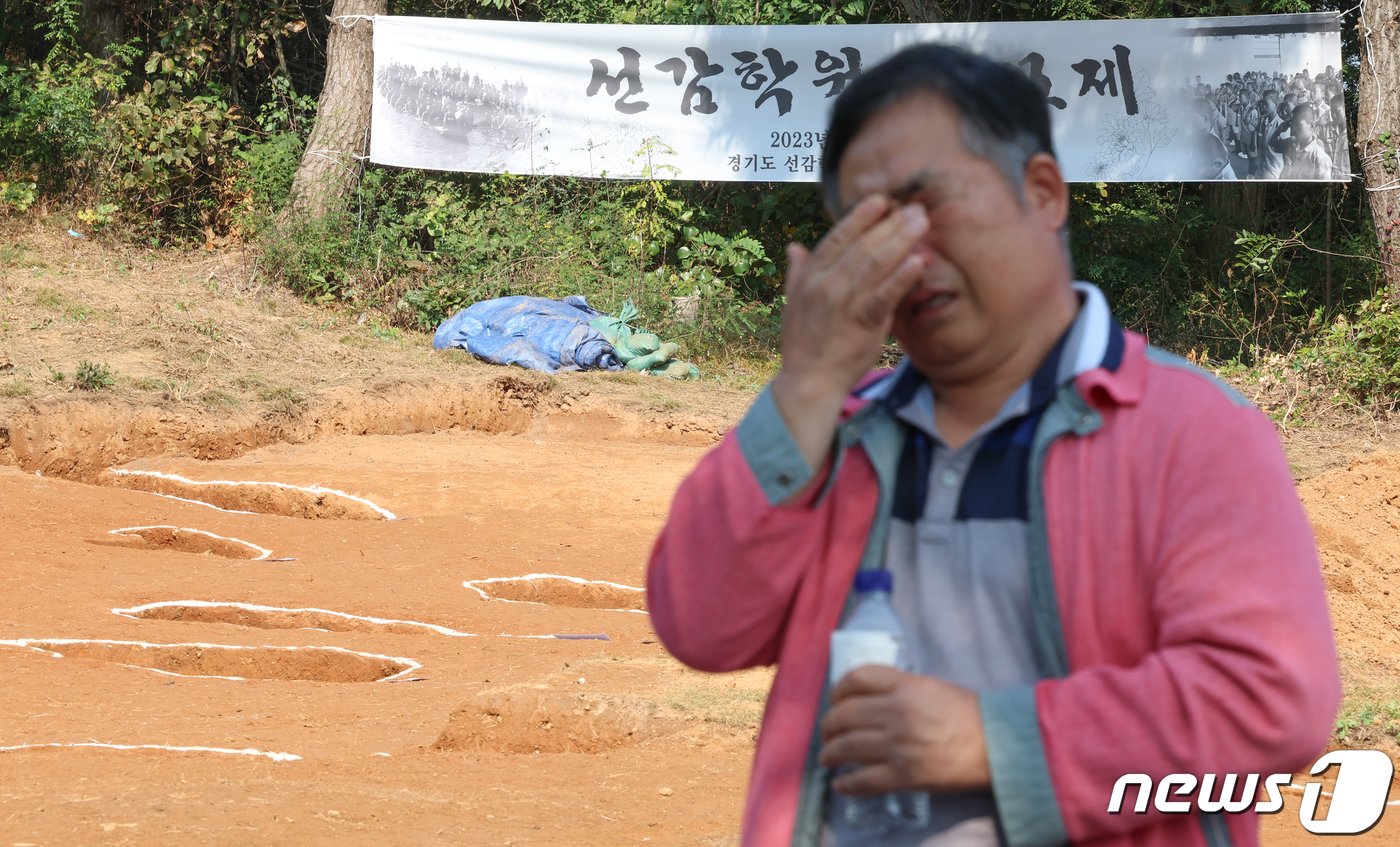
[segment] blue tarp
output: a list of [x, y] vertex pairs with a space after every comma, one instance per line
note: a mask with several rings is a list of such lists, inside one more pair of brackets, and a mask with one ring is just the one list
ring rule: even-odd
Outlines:
[[603, 314], [589, 307], [584, 297], [575, 295], [560, 301], [537, 297], [515, 296], [479, 302], [463, 310], [442, 323], [435, 333], [433, 344], [436, 349], [461, 348], [486, 361], [501, 364], [513, 364], [530, 369], [552, 373], [561, 370], [596, 369], [619, 370], [623, 367], [610, 343], [588, 323]]

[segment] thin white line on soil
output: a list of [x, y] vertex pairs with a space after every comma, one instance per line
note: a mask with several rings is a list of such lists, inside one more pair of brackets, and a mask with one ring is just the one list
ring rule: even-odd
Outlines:
[[258, 513], [242, 510], [235, 510], [223, 508], [203, 501], [155, 492], [149, 492], [141, 491], [137, 493], [142, 493], [190, 504], [198, 505], [227, 513], [253, 515]]
[[182, 601], [161, 601], [128, 608], [112, 608], [112, 613], [121, 616], [138, 619], [141, 612], [161, 608], [177, 607], [230, 608], [253, 612], [273, 612], [322, 614], [349, 620], [357, 620], [380, 625], [404, 625], [423, 628], [442, 635], [453, 637], [478, 637], [473, 633], [464, 632], [438, 625], [414, 621], [364, 616], [318, 608], [296, 608], [259, 605], [237, 602], [220, 602], [193, 600]]
[[255, 544], [240, 539], [218, 535], [214, 533], [198, 529], [168, 525], [152, 525], [150, 526], [136, 526], [110, 530], [109, 534], [119, 535], [136, 534], [141, 530], [160, 529], [166, 529], [194, 533], [221, 540], [232, 542], [249, 548], [260, 554], [248, 561], [258, 561], [266, 559], [271, 555], [271, 551]]
[[[629, 591], [644, 592], [644, 588], [600, 580], [588, 580], [574, 576], [538, 573], [534, 573], [523, 576], [513, 577], [501, 577], [464, 581], [463, 586], [478, 593], [483, 599], [495, 601], [547, 606], [551, 604], [534, 601], [514, 600], [491, 596], [476, 586], [493, 583], [516, 582], [535, 580], [561, 580], [580, 585], [600, 585]], [[630, 609], [600, 609], [605, 611], [647, 614], [644, 610]]]
[[104, 748], [120, 750], [161, 750], [177, 752], [193, 752], [264, 757], [276, 762], [300, 761], [302, 757], [292, 753], [262, 751], [251, 748], [238, 749], [195, 746], [179, 746], [148, 744], [126, 745], [97, 742], [47, 742], [0, 747], [0, 752], [13, 751], [42, 748], [69, 747]]
[[341, 491], [321, 486], [300, 486], [277, 482], [217, 480], [197, 481], [181, 476], [158, 471], [123, 469], [111, 469], [112, 473], [119, 475], [132, 475], [151, 476], [192, 485], [247, 486], [265, 486], [299, 491], [317, 495], [329, 494], [355, 502], [368, 507], [388, 520], [397, 520], [396, 516], [391, 512], [364, 498]]
[[[139, 641], [99, 639], [43, 638], [0, 640], [0, 646], [14, 646], [46, 653], [61, 658], [63, 653], [35, 645], [62, 645], [103, 644], [149, 648], [187, 647], [222, 650], [276, 650], [289, 651], [300, 650], [329, 651], [382, 660], [405, 665], [404, 669], [374, 682], [386, 682], [420, 669], [422, 665], [413, 659], [376, 654], [331, 646], [234, 645], [197, 642], [165, 643], [161, 644]], [[191, 678], [209, 678], [235, 680], [245, 680], [241, 677], [233, 677], [181, 674], [145, 666], [129, 665], [128, 666], [163, 674]]]

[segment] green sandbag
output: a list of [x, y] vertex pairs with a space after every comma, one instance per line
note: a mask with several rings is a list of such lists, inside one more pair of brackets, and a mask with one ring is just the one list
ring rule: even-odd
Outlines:
[[637, 355], [646, 355], [658, 351], [661, 346], [662, 342], [655, 334], [647, 332], [636, 332], [625, 342]]
[[626, 368], [633, 371], [647, 371], [656, 366], [667, 362], [667, 357], [662, 356], [657, 352], [642, 356], [638, 356], [625, 363]]
[[673, 361], [665, 372], [666, 376], [676, 379], [695, 380], [700, 380], [700, 372], [697, 366], [693, 364], [681, 361]]
[[617, 340], [607, 339], [613, 346], [619, 358], [624, 364], [637, 357], [649, 355], [658, 351], [661, 345], [660, 341], [655, 335], [648, 333], [637, 333], [626, 339]]
[[698, 380], [700, 376], [699, 368], [692, 364], [677, 360], [673, 360], [667, 363], [652, 368], [647, 372], [653, 375], [662, 376], [674, 379], [689, 380]]
[[655, 352], [642, 356], [638, 356], [625, 364], [628, 369], [638, 371], [647, 371], [656, 366], [667, 362], [672, 359], [679, 349], [679, 344], [672, 342], [663, 343]]

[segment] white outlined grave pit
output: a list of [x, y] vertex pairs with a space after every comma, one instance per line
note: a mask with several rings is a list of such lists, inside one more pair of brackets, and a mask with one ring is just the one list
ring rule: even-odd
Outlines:
[[464, 581], [463, 586], [488, 600], [645, 614], [645, 590], [639, 587], [599, 580], [590, 580], [564, 575], [535, 573], [516, 577], [499, 577]]
[[203, 643], [178, 643], [160, 644], [138, 641], [54, 638], [50, 639], [0, 639], [0, 645], [39, 651], [57, 658], [88, 659], [143, 669], [171, 676], [233, 680], [283, 680], [346, 683], [390, 681], [419, 669], [422, 665], [411, 659], [360, 652], [337, 647], [275, 646], [250, 646]]
[[123, 744], [93, 741], [82, 742], [43, 742], [4, 746], [0, 746], [0, 753], [52, 749], [75, 748], [125, 751], [153, 751], [182, 754], [212, 754], [264, 758], [274, 762], [287, 762], [300, 761], [303, 757], [291, 753], [259, 750], [254, 748], [232, 748], [153, 744]]
[[183, 600], [154, 602], [133, 607], [112, 609], [112, 614], [138, 620], [155, 620], [200, 623], [219, 623], [258, 629], [310, 629], [331, 632], [365, 632], [395, 634], [434, 634], [452, 637], [475, 637], [476, 634], [428, 623], [405, 620], [365, 616], [318, 608], [292, 608], [234, 602]]
[[[376, 617], [318, 608], [295, 608], [243, 603], [193, 600], [175, 600], [154, 602], [127, 608], [112, 608], [112, 614], [132, 619], [230, 625], [260, 629], [307, 629], [330, 632], [373, 633], [399, 635], [435, 635], [460, 638], [473, 637], [492, 637], [488, 634], [465, 632], [437, 624], [408, 620]], [[515, 635], [501, 633], [494, 637], [536, 639], [592, 640], [611, 641], [607, 634], [571, 634]]]
[[211, 555], [230, 559], [252, 561], [266, 561], [272, 555], [270, 550], [244, 540], [193, 528], [170, 525], [153, 525], [126, 527], [110, 530], [108, 534], [115, 537], [114, 541], [90, 542], [134, 549], [165, 550], [198, 555]]
[[270, 481], [209, 480], [200, 481], [162, 471], [113, 468], [102, 477], [107, 484], [235, 513], [272, 515], [304, 519], [361, 520], [397, 520], [395, 514], [365, 498], [323, 486], [302, 486]]

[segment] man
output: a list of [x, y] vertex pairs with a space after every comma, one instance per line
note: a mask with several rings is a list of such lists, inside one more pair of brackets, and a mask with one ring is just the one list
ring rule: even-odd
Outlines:
[[1325, 148], [1332, 163], [1332, 174], [1334, 178], [1349, 179], [1351, 175], [1347, 124], [1346, 120], [1344, 94], [1338, 93], [1330, 98], [1330, 119], [1325, 125], [1323, 135]]
[[1271, 145], [1271, 139], [1286, 125], [1279, 113], [1279, 103], [1277, 91], [1270, 89], [1265, 92], [1261, 107], [1261, 112], [1255, 132], [1258, 154], [1258, 170], [1254, 177], [1262, 179], [1279, 179], [1284, 167], [1283, 154]]
[[[1332, 178], [1333, 165], [1331, 158], [1314, 128], [1315, 114], [1313, 104], [1305, 103], [1293, 109], [1291, 123], [1277, 127], [1270, 138], [1270, 147], [1283, 155], [1285, 164], [1281, 174], [1281, 179], [1296, 180], [1319, 180]], [[1280, 137], [1285, 128], [1289, 130], [1289, 138]]]
[[1247, 162], [1245, 176], [1250, 179], [1257, 178], [1259, 171], [1259, 157], [1257, 128], [1262, 112], [1262, 106], [1255, 85], [1252, 81], [1241, 100], [1241, 118], [1239, 134], [1240, 149]]
[[[681, 484], [649, 565], [647, 588], [653, 624], [667, 648], [684, 663], [713, 672], [777, 664], [756, 751], [744, 820], [745, 846], [847, 844], [828, 820], [831, 791], [859, 796], [909, 790], [931, 792], [931, 825], [883, 843], [968, 847], [1084, 843], [1154, 847], [1257, 843], [1254, 815], [1106, 814], [1115, 782], [1126, 773], [1287, 773], [1311, 763], [1326, 744], [1341, 692], [1331, 626], [1313, 538], [1271, 422], [1214, 379], [1118, 327], [1097, 287], [1073, 280], [1066, 236], [1070, 197], [1053, 150], [1045, 98], [1018, 70], [949, 47], [921, 44], [869, 69], [837, 99], [823, 153], [823, 192], [836, 224], [814, 249], [790, 246], [780, 372], [742, 420]], [[895, 609], [909, 627], [920, 673], [864, 665], [838, 681], [828, 679], [829, 639], [848, 611], [854, 573], [873, 567], [893, 572]], [[869, 373], [891, 332], [906, 354], [894, 371]]]
[[1208, 181], [1236, 179], [1229, 143], [1225, 139], [1229, 137], [1228, 129], [1221, 121], [1221, 113], [1217, 105], [1203, 98], [1192, 102], [1192, 115], [1185, 138], [1185, 146], [1189, 150], [1188, 161], [1189, 172], [1185, 176], [1188, 181]]

